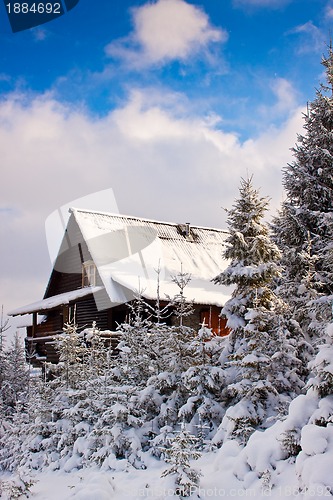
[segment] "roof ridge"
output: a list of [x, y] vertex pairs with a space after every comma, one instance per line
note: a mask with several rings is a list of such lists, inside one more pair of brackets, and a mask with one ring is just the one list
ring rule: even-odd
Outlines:
[[[117, 218], [128, 219], [145, 222], [174, 226], [177, 227], [181, 225], [185, 225], [185, 222], [174, 222], [164, 221], [142, 217], [135, 216], [109, 212], [96, 210], [86, 209], [72, 207], [68, 210], [75, 216], [77, 212], [80, 212], [90, 214], [96, 214], [109, 216]], [[209, 227], [200, 225], [190, 224], [192, 228], [209, 230], [228, 233], [227, 229], [218, 228], [214, 227]]]

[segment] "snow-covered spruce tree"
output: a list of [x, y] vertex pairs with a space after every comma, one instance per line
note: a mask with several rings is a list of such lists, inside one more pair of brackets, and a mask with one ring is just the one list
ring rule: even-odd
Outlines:
[[58, 336], [56, 342], [56, 348], [59, 353], [59, 363], [61, 376], [61, 380], [64, 382], [67, 389], [75, 389], [79, 387], [81, 381], [84, 376], [83, 372], [85, 367], [84, 364], [84, 359], [87, 354], [87, 348], [84, 342], [83, 336], [78, 334], [77, 329], [77, 325], [73, 324], [66, 324], [64, 328], [64, 333]]
[[159, 355], [154, 349], [154, 345], [151, 339], [151, 329], [153, 324], [151, 318], [151, 312], [149, 307], [142, 295], [138, 294], [133, 302], [129, 306], [129, 321], [120, 325], [118, 329], [120, 337], [120, 341], [117, 347], [119, 351], [119, 356], [116, 363], [115, 375], [119, 381], [123, 381], [127, 383], [133, 383], [138, 387], [144, 387], [151, 373], [153, 362], [158, 359]]
[[83, 447], [85, 455], [89, 462], [93, 463], [97, 463], [105, 468], [114, 467], [115, 459], [126, 459], [128, 463], [138, 468], [144, 468], [141, 455], [143, 438], [141, 428], [145, 420], [145, 411], [140, 406], [138, 402], [137, 390], [134, 385], [114, 384], [109, 395], [109, 404], [95, 415], [95, 422], [87, 442], [89, 444]]
[[310, 367], [312, 371], [313, 377], [308, 381], [308, 389], [314, 389], [318, 395], [319, 398], [324, 398], [329, 397], [330, 403], [330, 412], [323, 417], [319, 424], [325, 426], [329, 423], [333, 423], [333, 324], [329, 323], [326, 328], [325, 343], [320, 345], [316, 356], [313, 361], [310, 362]]
[[186, 300], [184, 290], [191, 277], [185, 273], [181, 272], [173, 279], [180, 291], [172, 301], [175, 315], [177, 319], [178, 325], [169, 326], [164, 323], [159, 323], [152, 325], [151, 332], [151, 341], [159, 355], [158, 369], [150, 378], [147, 383], [149, 390], [159, 394], [162, 398], [155, 424], [155, 431], [164, 426], [173, 426], [177, 425], [178, 419], [178, 413], [180, 409], [186, 402], [189, 396], [189, 390], [182, 382], [182, 377], [188, 368], [195, 364], [195, 348], [192, 343], [196, 334], [194, 330], [184, 324], [184, 318], [188, 316], [192, 313], [192, 307]]
[[[43, 450], [44, 445], [47, 446], [43, 462], [38, 461], [38, 467], [44, 466], [54, 461], [54, 467], [64, 467], [70, 470], [70, 465], [65, 465], [70, 459], [74, 463], [73, 452], [74, 444], [78, 437], [89, 430], [88, 422], [90, 414], [86, 388], [88, 377], [88, 349], [85, 343], [83, 334], [77, 332], [77, 326], [73, 323], [65, 325], [63, 334], [57, 336], [56, 347], [59, 353], [59, 363], [55, 366], [50, 364], [45, 368], [56, 377], [52, 380], [43, 382], [39, 388], [39, 403], [41, 407], [45, 406], [45, 411], [41, 411], [31, 426], [31, 432], [35, 434], [31, 437], [31, 441], [36, 444], [31, 451], [31, 455], [36, 454], [36, 460]], [[75, 466], [81, 465], [78, 460]]]
[[[276, 433], [272, 427], [277, 439], [274, 443], [280, 443], [282, 454], [277, 450], [271, 453], [271, 456], [281, 456], [290, 463], [292, 459], [295, 463], [295, 471], [298, 481], [299, 491], [303, 491], [317, 493], [316, 498], [331, 494], [333, 486], [333, 476], [327, 473], [331, 466], [333, 453], [333, 323], [328, 323], [323, 339], [324, 343], [319, 344], [317, 354], [310, 363], [311, 377], [307, 384], [307, 392], [294, 399], [290, 405], [288, 415], [283, 421], [276, 424]], [[254, 443], [257, 449], [261, 447], [260, 436]], [[276, 471], [272, 471], [273, 483], [276, 476]], [[265, 433], [261, 433], [263, 444], [265, 441]]]
[[3, 406], [7, 415], [14, 413], [18, 402], [24, 403], [27, 399], [28, 395], [29, 381], [29, 372], [26, 364], [23, 344], [17, 333], [16, 333], [12, 342], [8, 349], [5, 350], [2, 357], [4, 372], [2, 376], [2, 382], [0, 386], [0, 399], [2, 399]]
[[293, 149], [294, 161], [285, 168], [283, 182], [287, 197], [283, 204], [280, 212], [273, 222], [274, 238], [282, 253], [283, 274], [280, 283], [279, 291], [292, 307], [295, 318], [299, 323], [304, 333], [316, 343], [323, 333], [330, 316], [330, 305], [332, 301], [333, 265], [333, 94], [333, 52], [330, 46], [328, 57], [323, 59], [322, 63], [326, 70], [327, 85], [321, 85], [314, 100], [308, 105], [308, 112], [304, 116], [304, 135], [299, 135], [297, 143]]
[[181, 383], [188, 391], [188, 397], [186, 403], [179, 409], [179, 415], [187, 421], [191, 423], [192, 427], [191, 431], [200, 436], [200, 446], [203, 446], [205, 437], [210, 438], [213, 436], [225, 412], [221, 399], [222, 388], [225, 386], [225, 378], [223, 370], [219, 362], [219, 357], [224, 343], [224, 339], [214, 336], [211, 330], [203, 324], [191, 342], [191, 346], [193, 349], [193, 365], [182, 374]]
[[[137, 403], [145, 415], [144, 432], [148, 440], [159, 434], [160, 428], [169, 425], [175, 425], [178, 420], [178, 411], [180, 407], [186, 400], [187, 389], [181, 384], [181, 375], [192, 363], [193, 357], [189, 350], [189, 345], [194, 335], [193, 330], [182, 325], [183, 317], [189, 313], [187, 306], [185, 307], [183, 297], [160, 299], [159, 272], [157, 278], [157, 299], [156, 304], [152, 305], [148, 303], [139, 295], [130, 307], [130, 322], [119, 326], [120, 342], [118, 346], [120, 353], [116, 361], [113, 371], [117, 384], [133, 385], [137, 390]], [[180, 324], [176, 326], [167, 325], [171, 304], [176, 311]], [[176, 277], [181, 291], [185, 288], [187, 282], [186, 275]]]
[[[77, 361], [70, 365], [68, 369], [78, 368], [81, 372], [81, 379], [76, 381], [74, 389], [68, 388], [64, 396], [69, 404], [62, 410], [62, 421], [66, 423], [66, 429], [61, 430], [59, 445], [63, 457], [67, 459], [65, 468], [84, 466], [86, 464], [97, 464], [106, 468], [111, 467], [116, 459], [125, 459], [126, 462], [138, 467], [142, 466], [140, 455], [143, 441], [141, 427], [145, 417], [145, 408], [139, 406], [137, 392], [144, 386], [148, 376], [145, 369], [149, 360], [147, 335], [150, 322], [143, 319], [145, 305], [139, 296], [130, 309], [131, 321], [118, 327], [120, 341], [118, 347], [119, 354], [115, 356], [111, 346], [107, 345], [103, 331], [99, 331], [95, 324], [81, 332], [79, 336], [73, 339], [75, 350], [77, 342], [79, 347]], [[68, 377], [65, 362], [62, 369], [65, 376], [64, 383]], [[83, 358], [81, 354], [81, 340], [88, 346], [83, 349]], [[64, 355], [67, 357], [67, 343]]]
[[182, 267], [181, 270], [177, 275], [172, 278], [172, 280], [178, 287], [179, 291], [171, 301], [174, 307], [174, 313], [175, 317], [179, 319], [179, 325], [183, 326], [184, 319], [192, 315], [194, 311], [193, 307], [193, 303], [187, 301], [185, 295], [186, 287], [191, 280], [191, 274], [183, 272]]
[[30, 380], [29, 397], [23, 406], [19, 403], [13, 416], [11, 422], [7, 422], [6, 433], [0, 439], [0, 467], [13, 471], [19, 469], [27, 471], [31, 469], [39, 469], [51, 465], [56, 468], [57, 459], [60, 455], [57, 447], [59, 440], [57, 429], [57, 405], [54, 394], [49, 385], [36, 376]]
[[111, 350], [106, 340], [94, 321], [91, 328], [87, 328], [82, 331], [81, 335], [87, 348], [85, 359], [87, 374], [88, 379], [94, 378], [95, 379], [104, 375], [106, 368], [110, 368], [109, 358], [111, 353]]
[[169, 439], [170, 446], [162, 450], [165, 457], [165, 461], [171, 464], [169, 468], [163, 471], [161, 477], [164, 477], [171, 474], [175, 476], [175, 494], [181, 497], [193, 496], [198, 488], [201, 473], [192, 467], [191, 468], [190, 460], [195, 460], [200, 457], [200, 453], [195, 448], [198, 440], [195, 436], [190, 434], [186, 429], [185, 423], [183, 421], [180, 432], [175, 433], [173, 437]]
[[226, 346], [221, 356], [221, 362], [226, 374], [226, 387], [223, 394], [225, 404], [229, 406], [214, 441], [220, 444], [224, 439], [235, 438], [244, 444], [255, 429], [268, 426], [271, 418], [286, 410], [286, 405], [300, 390], [303, 385], [298, 373], [300, 362], [296, 357], [297, 340], [289, 330], [283, 303], [274, 294], [271, 289], [272, 280], [279, 275], [278, 261], [281, 255], [277, 247], [270, 239], [267, 226], [262, 221], [268, 206], [267, 198], [260, 197], [258, 191], [253, 188], [251, 179], [241, 181], [240, 196], [228, 213], [229, 235], [227, 239], [227, 247], [224, 253], [225, 258], [230, 260], [230, 264], [214, 281], [218, 283], [235, 286], [231, 299], [225, 305], [221, 313], [227, 317], [227, 326], [231, 329]]
[[[153, 422], [159, 413], [162, 402], [159, 392], [154, 385], [148, 382], [151, 377], [163, 371], [163, 354], [160, 348], [167, 327], [163, 321], [164, 311], [159, 307], [159, 303], [154, 307], [147, 303], [142, 296], [138, 295], [133, 303], [129, 305], [130, 309], [129, 322], [119, 326], [120, 342], [118, 346], [119, 355], [115, 360], [115, 364], [112, 370], [113, 376], [119, 387], [132, 385], [137, 397], [136, 403], [138, 411], [142, 410], [142, 415], [145, 415], [145, 425], [146, 431], [141, 434], [146, 435], [142, 443], [145, 447], [145, 441], [151, 439], [153, 429], [157, 427]], [[152, 322], [152, 315], [157, 322]]]

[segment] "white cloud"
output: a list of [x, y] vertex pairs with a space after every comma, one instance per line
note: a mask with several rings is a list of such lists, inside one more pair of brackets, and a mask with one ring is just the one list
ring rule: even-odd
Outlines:
[[294, 34], [302, 36], [302, 39], [297, 51], [299, 54], [308, 53], [308, 52], [312, 53], [317, 51], [322, 52], [325, 45], [325, 35], [311, 20], [305, 23], [297, 26], [288, 32], [288, 34]]
[[277, 110], [285, 111], [287, 110], [289, 111], [295, 108], [296, 100], [297, 102], [296, 96], [296, 92], [291, 83], [287, 80], [283, 78], [277, 78], [272, 84], [272, 89], [277, 99], [277, 102], [275, 106]]
[[325, 17], [330, 20], [331, 19], [333, 18], [333, 5], [331, 0], [326, 6], [325, 11]]
[[107, 55], [119, 57], [134, 67], [141, 67], [166, 63], [173, 60], [185, 61], [201, 51], [206, 50], [211, 43], [224, 42], [227, 38], [227, 33], [223, 30], [212, 27], [207, 16], [204, 11], [182, 0], [158, 0], [157, 2], [149, 3], [133, 10], [134, 31], [128, 38], [111, 43], [105, 48]]
[[301, 128], [301, 110], [297, 110], [282, 127], [269, 129], [265, 134], [242, 143], [235, 134], [221, 130], [217, 118], [196, 116], [187, 107], [179, 105], [180, 96], [155, 93], [152, 104], [150, 98], [152, 93], [135, 90], [122, 106], [102, 118], [91, 118], [81, 110], [66, 108], [48, 96], [36, 98], [27, 103], [23, 96], [12, 95], [0, 102], [0, 153], [2, 160], [2, 203], [0, 231], [2, 246], [1, 272], [2, 280], [0, 302], [8, 310], [41, 298], [41, 291], [46, 285], [50, 268], [44, 232], [44, 221], [52, 211], [74, 199], [108, 188], [113, 188], [120, 212], [163, 220], [223, 227], [225, 223], [222, 207], [230, 207], [238, 193], [239, 178], [254, 173], [254, 183], [262, 188], [262, 194], [272, 196], [274, 208], [281, 200], [281, 169], [291, 158], [290, 147], [294, 145], [297, 133]]
[[120, 108], [113, 113], [113, 117], [114, 121], [121, 133], [130, 140], [155, 141], [159, 139], [174, 139], [181, 138], [184, 134], [184, 120], [176, 120], [167, 113], [163, 108], [160, 103], [146, 105], [145, 96], [141, 91], [132, 91], [129, 102], [122, 108]]
[[276, 101], [272, 106], [263, 105], [259, 108], [262, 115], [266, 121], [270, 120], [271, 122], [275, 119], [282, 116], [287, 116], [293, 113], [297, 107], [297, 92], [291, 83], [287, 79], [283, 78], [276, 78], [270, 83], [270, 87], [272, 92], [276, 99]]

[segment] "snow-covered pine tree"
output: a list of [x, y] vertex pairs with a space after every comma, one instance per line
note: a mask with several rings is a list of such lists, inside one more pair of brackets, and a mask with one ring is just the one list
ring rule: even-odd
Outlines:
[[331, 475], [323, 474], [322, 471], [332, 462], [333, 414], [333, 323], [328, 323], [326, 327], [322, 343], [318, 345], [318, 351], [315, 357], [309, 364], [311, 375], [306, 387], [308, 391], [294, 399], [289, 408], [289, 413], [283, 422], [279, 422], [278, 431], [283, 431], [277, 439], [281, 444], [282, 451], [288, 462], [291, 456], [295, 462], [295, 470], [298, 480], [299, 491], [318, 491], [318, 498], [322, 495], [321, 491], [331, 491], [333, 487], [333, 479]]
[[56, 342], [56, 348], [59, 353], [59, 363], [61, 375], [61, 378], [65, 383], [67, 389], [75, 389], [79, 387], [81, 379], [85, 377], [83, 373], [84, 367], [84, 359], [87, 354], [87, 349], [83, 337], [78, 334], [76, 325], [72, 323], [65, 325], [63, 334], [58, 336]]
[[174, 313], [175, 317], [179, 319], [179, 325], [182, 326], [185, 319], [193, 314], [194, 310], [193, 303], [186, 301], [185, 291], [186, 287], [191, 280], [191, 274], [183, 272], [181, 265], [181, 271], [177, 275], [172, 278], [172, 280], [178, 287], [179, 291], [172, 300], [172, 304], [174, 305]]
[[194, 359], [195, 355], [195, 349], [192, 343], [195, 336], [195, 332], [191, 327], [184, 325], [184, 319], [192, 313], [192, 305], [188, 303], [184, 291], [190, 279], [189, 274], [181, 272], [172, 280], [177, 284], [179, 291], [171, 301], [173, 305], [175, 316], [179, 324], [170, 326], [163, 323], [152, 325], [151, 332], [151, 342], [159, 356], [158, 370], [152, 375], [148, 381], [148, 386], [151, 392], [153, 390], [162, 397], [163, 402], [160, 406], [156, 424], [157, 428], [170, 425], [173, 426], [177, 424], [178, 420], [178, 412], [180, 408], [186, 402], [189, 395], [189, 390], [182, 383], [181, 379], [186, 370], [195, 363]]
[[111, 351], [106, 338], [105, 339], [94, 321], [91, 328], [87, 328], [82, 331], [81, 334], [84, 340], [85, 344], [88, 348], [86, 352], [86, 360], [87, 379], [96, 378], [100, 375], [104, 376], [105, 368], [109, 368], [109, 358]]
[[195, 436], [190, 434], [187, 430], [184, 421], [181, 426], [181, 431], [176, 433], [173, 437], [169, 439], [170, 446], [162, 449], [165, 457], [165, 461], [171, 464], [171, 467], [163, 471], [161, 477], [164, 477], [171, 474], [175, 474], [175, 494], [181, 497], [193, 496], [198, 488], [201, 473], [192, 467], [191, 468], [190, 460], [195, 460], [199, 458], [200, 454], [195, 448], [198, 440]]
[[251, 179], [241, 181], [240, 196], [228, 213], [229, 235], [227, 239], [227, 247], [224, 253], [225, 258], [230, 260], [230, 264], [214, 281], [222, 284], [235, 286], [231, 299], [225, 305], [221, 313], [227, 317], [227, 326], [231, 329], [226, 346], [221, 356], [221, 362], [226, 374], [226, 387], [223, 395], [228, 409], [215, 439], [217, 443], [227, 438], [234, 437], [244, 444], [255, 429], [267, 426], [270, 419], [283, 410], [285, 405], [299, 392], [302, 385], [298, 372], [300, 362], [296, 357], [297, 342], [289, 330], [283, 305], [271, 290], [272, 280], [279, 276], [278, 262], [280, 255], [278, 248], [270, 239], [267, 226], [262, 221], [268, 206], [268, 198], [260, 197], [258, 191], [253, 188]]
[[148, 305], [142, 295], [138, 294], [133, 302], [129, 306], [129, 321], [119, 325], [118, 329], [120, 341], [117, 347], [119, 351], [119, 356], [116, 362], [116, 367], [114, 372], [119, 382], [132, 383], [138, 387], [144, 387], [147, 380], [151, 374], [153, 359], [158, 355], [154, 350], [154, 345], [150, 338], [151, 336], [150, 332], [152, 325]]
[[320, 345], [316, 356], [313, 361], [310, 362], [310, 367], [312, 371], [313, 377], [309, 380], [308, 387], [314, 389], [320, 398], [328, 398], [330, 402], [330, 411], [323, 420], [320, 425], [326, 426], [329, 423], [333, 423], [333, 323], [329, 323], [326, 328], [325, 343]]
[[19, 401], [23, 403], [27, 400], [29, 384], [29, 373], [25, 358], [25, 351], [22, 342], [17, 332], [14, 337], [8, 349], [5, 350], [2, 357], [4, 369], [3, 378], [0, 388], [0, 396], [6, 409], [6, 413], [9, 414], [14, 412], [17, 404]]
[[85, 447], [85, 452], [91, 463], [97, 463], [105, 468], [111, 467], [115, 459], [125, 459], [132, 465], [138, 468], [144, 468], [141, 456], [143, 438], [141, 428], [145, 420], [145, 412], [138, 403], [137, 389], [134, 385], [114, 384], [110, 391], [108, 404], [95, 414], [95, 421], [92, 431], [89, 436], [89, 445]]
[[304, 117], [304, 134], [298, 136], [298, 142], [293, 149], [294, 161], [285, 167], [283, 182], [287, 197], [283, 204], [280, 212], [273, 222], [274, 238], [282, 253], [283, 274], [280, 283], [279, 291], [292, 308], [294, 317], [299, 323], [304, 333], [316, 343], [324, 333], [325, 326], [329, 320], [332, 298], [333, 268], [332, 264], [333, 254], [333, 97], [333, 52], [330, 46], [327, 58], [323, 58], [322, 63], [326, 70], [327, 85], [321, 85], [314, 100], [308, 106], [308, 110]]
[[[179, 415], [190, 423], [198, 436], [203, 433], [204, 428], [207, 438], [211, 438], [214, 434], [223, 417], [225, 410], [221, 402], [222, 389], [225, 384], [225, 378], [223, 370], [219, 362], [219, 357], [224, 343], [224, 339], [214, 336], [211, 329], [208, 328], [203, 324], [192, 340], [191, 345], [193, 349], [193, 365], [186, 370], [182, 375], [182, 384], [188, 391], [188, 397], [186, 403], [180, 408]], [[201, 445], [203, 445], [205, 435], [200, 435]]]

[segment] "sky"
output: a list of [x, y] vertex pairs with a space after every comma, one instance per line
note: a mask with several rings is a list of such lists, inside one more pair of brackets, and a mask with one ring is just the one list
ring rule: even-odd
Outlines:
[[[270, 214], [275, 214], [283, 197], [282, 170], [292, 159], [292, 149], [303, 130], [303, 114], [325, 77], [321, 59], [327, 51], [333, 22], [333, 0], [97, 0], [80, 0], [76, 7], [64, 15], [43, 25], [16, 33], [11, 33], [2, 3], [0, 7], [0, 143], [1, 192], [0, 205], [0, 300], [5, 312], [42, 299], [52, 267], [44, 224], [50, 214], [85, 197], [86, 208], [97, 208], [99, 197], [102, 209], [153, 219], [222, 228], [226, 227], [226, 208], [230, 208], [238, 194], [239, 179], [252, 175], [254, 184], [264, 196], [270, 196]], [[95, 205], [88, 206], [91, 195]]]

